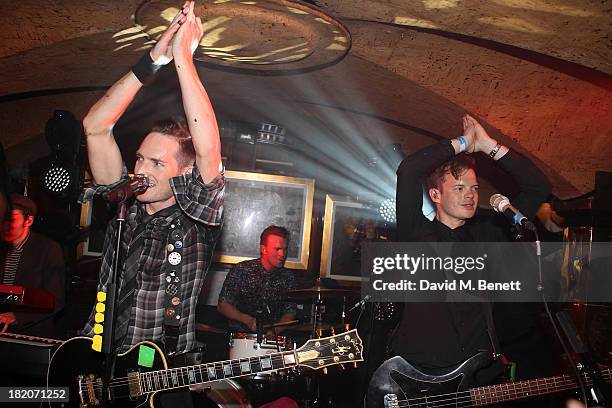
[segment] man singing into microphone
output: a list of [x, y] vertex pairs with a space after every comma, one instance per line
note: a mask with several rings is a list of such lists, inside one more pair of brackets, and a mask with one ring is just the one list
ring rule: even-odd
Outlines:
[[[167, 353], [177, 353], [170, 363], [177, 366], [193, 364], [189, 353], [196, 345], [194, 326], [196, 304], [221, 226], [223, 213], [224, 179], [220, 151], [220, 139], [214, 112], [207, 94], [198, 76], [192, 55], [202, 36], [202, 22], [194, 14], [194, 2], [188, 0], [152, 49], [128, 72], [90, 109], [83, 121], [86, 135], [90, 167], [96, 185], [84, 194], [85, 201], [95, 194], [104, 195], [126, 180], [127, 172], [113, 134], [112, 129], [144, 84], [152, 81], [161, 64], [174, 60], [181, 91], [186, 120], [167, 119], [156, 123], [146, 135], [137, 151], [134, 172], [146, 176], [149, 186], [128, 202], [125, 226], [121, 241], [115, 328], [115, 350], [124, 351], [142, 340], [164, 342]], [[105, 290], [112, 267], [117, 225], [115, 221], [107, 227], [98, 290]], [[160, 397], [162, 406], [168, 404], [167, 398], [180, 397], [170, 402], [170, 406], [191, 406], [190, 395], [171, 393]], [[84, 329], [84, 335], [93, 335], [93, 312]]]
[[[551, 188], [550, 183], [540, 170], [525, 157], [492, 139], [478, 122], [467, 114], [463, 119], [464, 136], [449, 140], [445, 140], [416, 152], [403, 160], [397, 171], [397, 220], [399, 241], [428, 242], [499, 242], [508, 240], [506, 225], [495, 216], [489, 217], [477, 213], [479, 189], [474, 160], [469, 154], [480, 152], [495, 162], [517, 182], [520, 192], [513, 200], [515, 207], [520, 208], [527, 217], [534, 215], [541, 202], [549, 195]], [[421, 368], [440, 368], [452, 366], [465, 360], [480, 350], [492, 350], [495, 334], [491, 316], [491, 309], [480, 303], [441, 303], [407, 303], [392, 346], [393, 352]], [[423, 215], [423, 185], [435, 208], [435, 218], [431, 221]], [[483, 382], [489, 382], [496, 374], [494, 369], [481, 377]]]

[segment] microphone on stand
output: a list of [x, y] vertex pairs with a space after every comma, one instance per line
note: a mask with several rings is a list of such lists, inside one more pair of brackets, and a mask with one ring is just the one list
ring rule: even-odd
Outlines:
[[369, 295], [367, 295], [364, 297], [358, 302], [351, 307], [347, 312], [348, 313], [359, 307], [361, 307], [372, 297]]
[[116, 203], [123, 202], [132, 197], [137, 193], [144, 192], [149, 186], [149, 180], [144, 174], [136, 174], [116, 186], [110, 191], [105, 194], [105, 198], [110, 202]]
[[533, 230], [535, 227], [531, 221], [510, 203], [510, 200], [506, 196], [499, 194], [495, 194], [490, 197], [490, 204], [496, 212], [502, 213], [512, 220], [514, 224], [528, 229]]

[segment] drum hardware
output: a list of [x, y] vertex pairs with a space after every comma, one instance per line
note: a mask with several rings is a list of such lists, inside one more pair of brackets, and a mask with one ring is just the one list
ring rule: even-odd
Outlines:
[[[302, 325], [290, 328], [293, 330], [302, 331], [311, 331], [311, 338], [316, 338], [321, 337], [324, 330], [334, 330], [344, 325], [345, 311], [345, 305], [347, 298], [359, 297], [356, 291], [346, 289], [326, 288], [322, 286], [320, 280], [318, 280], [312, 288], [291, 290], [287, 292], [286, 299], [292, 301], [312, 301], [313, 305], [311, 313], [311, 323], [307, 325]], [[323, 324], [323, 315], [325, 312], [325, 307], [324, 300], [342, 299], [342, 312], [340, 325]], [[306, 330], [307, 326], [309, 330]]]
[[[310, 338], [313, 339], [323, 337], [323, 332], [328, 331], [333, 335], [337, 330], [342, 331], [342, 329], [349, 326], [345, 323], [347, 299], [359, 298], [359, 294], [356, 291], [343, 289], [329, 289], [321, 286], [319, 279], [314, 287], [306, 289], [292, 290], [287, 292], [287, 299], [291, 301], [312, 301], [311, 319], [311, 323], [303, 324], [287, 328], [294, 331], [310, 332]], [[325, 313], [325, 301], [338, 299], [342, 301], [341, 322], [338, 324], [323, 323], [323, 316]], [[320, 383], [321, 379], [316, 376], [306, 376], [306, 395], [310, 396], [310, 399], [304, 402], [311, 402], [315, 405], [321, 404], [321, 390]], [[323, 375], [328, 375], [328, 369], [323, 367], [322, 371]], [[340, 365], [341, 369], [345, 369], [344, 365]]]
[[305, 301], [315, 299], [320, 299], [324, 300], [329, 299], [339, 299], [343, 297], [358, 297], [358, 293], [356, 291], [345, 289], [329, 289], [321, 286], [319, 282], [312, 287], [305, 289], [298, 289], [287, 291], [286, 299], [292, 301]]

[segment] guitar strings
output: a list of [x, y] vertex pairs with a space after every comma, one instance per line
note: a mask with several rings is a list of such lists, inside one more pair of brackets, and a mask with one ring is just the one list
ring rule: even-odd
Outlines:
[[[516, 388], [512, 391], [506, 390], [507, 394], [505, 394], [503, 389], [493, 397], [483, 398], [484, 401], [475, 401], [487, 404], [497, 402], [504, 402], [504, 397], [512, 395], [519, 395], [525, 392], [531, 392], [549, 389], [555, 391], [561, 391], [577, 387], [577, 384], [569, 374], [564, 376], [552, 377], [548, 380], [555, 382], [551, 384], [533, 383], [529, 386], [528, 382], [535, 380], [528, 380], [515, 383], [508, 383], [496, 384], [500, 386], [507, 385]], [[462, 406], [473, 406], [474, 401], [469, 390], [460, 392], [444, 394], [428, 397], [420, 397], [397, 401], [398, 407], [418, 407], [422, 406], [429, 407]], [[610, 369], [604, 370], [603, 377], [609, 382], [612, 378], [612, 373]], [[587, 378], [587, 383], [590, 385], [593, 381]], [[487, 387], [478, 387], [482, 389]], [[517, 386], [521, 386], [520, 390]]]
[[[166, 372], [172, 370], [179, 370], [197, 367], [201, 372], [203, 368], [209, 365], [221, 364], [226, 361], [218, 362], [205, 363], [198, 365], [172, 368], [165, 370], [158, 370], [141, 373], [138, 378], [139, 385], [142, 385], [142, 374], [151, 375], [153, 381], [156, 376], [162, 377], [162, 372]], [[305, 345], [296, 351], [302, 352], [326, 350], [343, 345], [340, 342], [323, 344], [318, 347]], [[127, 377], [115, 378], [109, 382], [109, 389], [115, 390], [119, 387], [125, 386], [134, 381]], [[252, 358], [258, 358], [261, 365], [261, 358], [272, 356], [272, 361], [284, 361], [283, 355], [293, 352], [295, 350], [287, 350], [283, 352], [256, 357], [247, 357], [250, 366]], [[247, 373], [238, 375], [234, 375], [232, 370], [231, 378], [253, 375], [258, 373]], [[96, 391], [102, 390], [102, 384], [95, 384], [91, 387]], [[226, 360], [227, 361], [232, 361], [232, 366], [235, 364], [240, 365], [242, 359]], [[353, 339], [355, 344], [351, 345], [361, 348], [362, 343]], [[165, 388], [169, 389], [186, 387], [193, 384], [183, 385]], [[81, 385], [81, 391], [87, 391], [87, 385]], [[262, 372], [283, 370], [282, 368], [263, 371]], [[205, 382], [219, 381], [223, 379], [206, 380]], [[334, 357], [322, 357], [328, 360]], [[153, 391], [142, 392], [146, 394], [153, 392]], [[318, 358], [308, 359], [315, 360]], [[296, 363], [295, 366], [301, 365]], [[346, 363], [351, 361], [343, 361]], [[325, 341], [325, 338], [320, 340]], [[362, 350], [359, 350], [360, 355]], [[181, 377], [184, 375], [181, 372]]]
[[[463, 391], [461, 392], [444, 394], [428, 397], [421, 397], [398, 401], [398, 406], [405, 407], [416, 407], [420, 406], [433, 407], [440, 407], [464, 404], [462, 406], [472, 405], [474, 401], [471, 397], [470, 391]], [[534, 384], [531, 386], [505, 394], [501, 391], [492, 397], [483, 398], [483, 401], [476, 401], [476, 403], [482, 402], [486, 404], [497, 402], [504, 402], [504, 398], [513, 395], [519, 395], [525, 392], [532, 392], [539, 391], [543, 389], [547, 389], [555, 391], [567, 390], [569, 385], [571, 387], [576, 387], [576, 382], [568, 381], [558, 382], [551, 386], [547, 387], [542, 384], [538, 386]], [[508, 383], [508, 385], [513, 386], [513, 383]], [[449, 396], [452, 398], [440, 398]], [[464, 396], [459, 397], [462, 393]]]

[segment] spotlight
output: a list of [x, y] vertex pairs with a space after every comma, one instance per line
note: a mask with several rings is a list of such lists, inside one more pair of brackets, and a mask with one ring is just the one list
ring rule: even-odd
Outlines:
[[396, 321], [399, 317], [401, 310], [400, 306], [397, 304], [389, 302], [381, 302], [375, 303], [374, 312], [374, 317], [376, 321], [383, 322], [392, 322]]
[[45, 189], [52, 193], [58, 194], [62, 194], [67, 192], [70, 188], [73, 181], [73, 177], [71, 171], [63, 167], [51, 164], [45, 173], [43, 177], [43, 184]]
[[380, 204], [379, 208], [379, 212], [382, 218], [388, 223], [395, 223], [396, 221], [395, 200], [391, 199], [392, 198], [387, 198]]
[[82, 175], [80, 155], [82, 138], [82, 127], [81, 122], [77, 120], [71, 112], [60, 110], [55, 110], [53, 117], [46, 123], [45, 132], [46, 139], [51, 151], [49, 158], [49, 164], [42, 177], [43, 188], [49, 193], [67, 198], [77, 193], [80, 187], [80, 179]]

